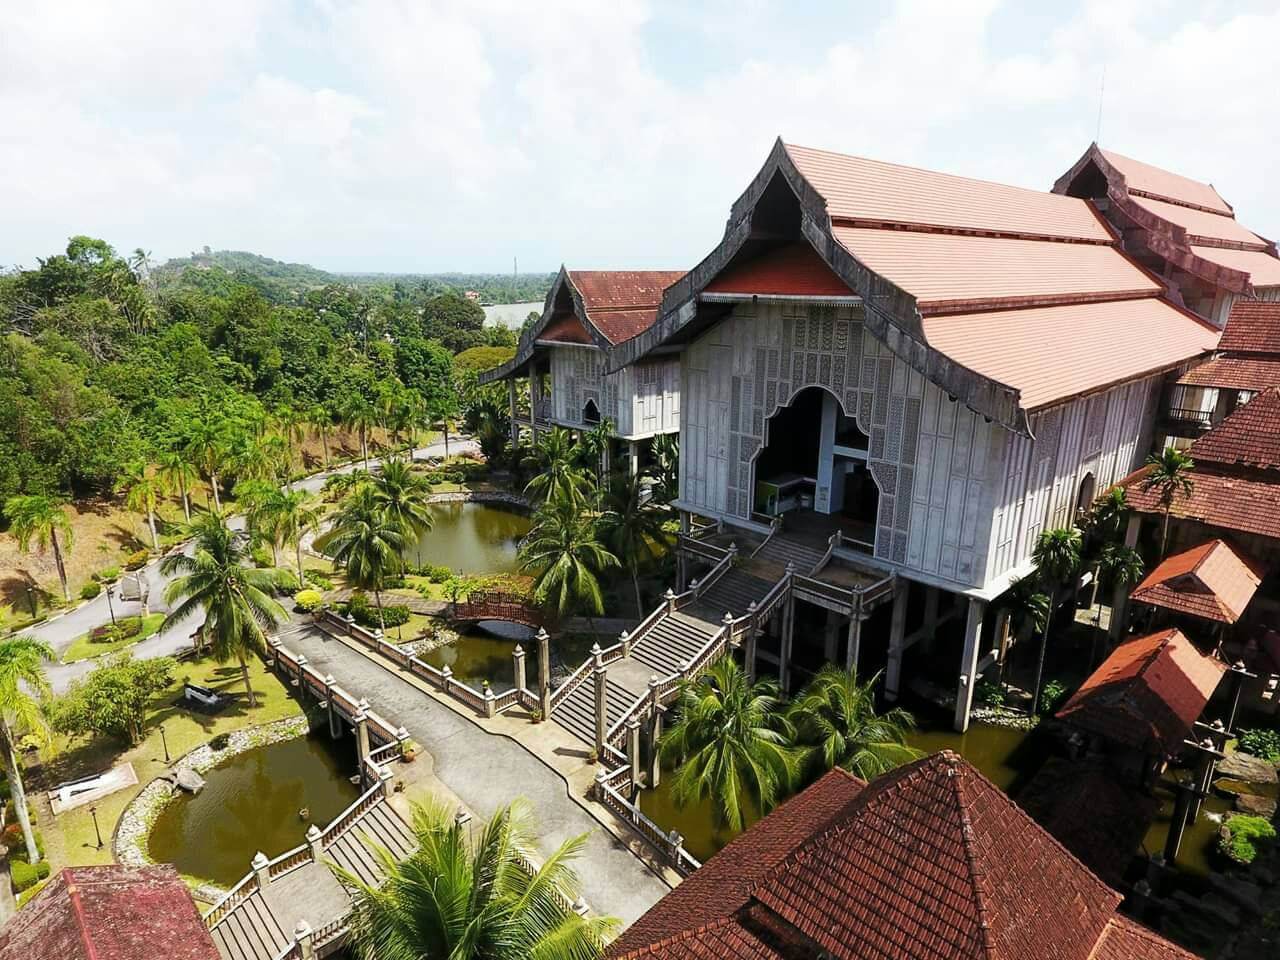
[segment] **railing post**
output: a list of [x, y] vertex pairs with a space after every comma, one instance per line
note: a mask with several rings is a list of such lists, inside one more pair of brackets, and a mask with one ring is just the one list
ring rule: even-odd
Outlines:
[[362, 772], [370, 752], [367, 711], [367, 701], [362, 700], [358, 703], [353, 719], [356, 728], [358, 765]]
[[347, 630], [348, 637], [354, 637], [355, 620], [354, 616], [349, 613], [344, 617]]
[[680, 862], [680, 854], [683, 843], [683, 838], [680, 833], [673, 829], [667, 836], [667, 853], [673, 865], [678, 866]]
[[648, 770], [648, 785], [651, 790], [659, 785], [660, 773], [659, 743], [662, 736], [662, 726], [663, 708], [661, 704], [659, 690], [661, 682], [656, 675], [652, 675], [647, 683], [650, 697], [650, 720], [649, 724], [650, 758]]
[[605, 782], [608, 777], [608, 771], [601, 769], [597, 771], [593, 784], [593, 799], [597, 802], [603, 803], [606, 797], [605, 786]]
[[607, 729], [607, 669], [603, 662], [601, 649], [597, 643], [593, 645], [591, 653], [594, 660], [595, 740], [595, 748], [598, 761], [604, 762], [605, 744]]
[[639, 717], [633, 716], [626, 722], [627, 742], [627, 752], [628, 762], [631, 768], [632, 798], [638, 793], [640, 777], [641, 743]]
[[295, 926], [293, 933], [294, 940], [298, 947], [301, 960], [311, 960], [315, 957], [314, 934], [312, 929], [305, 919], [300, 919]]
[[736, 563], [738, 552], [738, 547], [736, 541], [734, 541], [729, 544], [728, 551], [730, 557], [729, 564], [731, 567]]
[[258, 888], [264, 891], [270, 883], [269, 870], [269, 861], [263, 852], [258, 851], [254, 856], [251, 862], [251, 868], [256, 877]]
[[393, 782], [394, 776], [391, 770], [386, 766], [382, 766], [379, 770], [379, 780], [382, 788], [381, 792], [384, 799], [389, 799], [393, 790]]
[[310, 856], [313, 863], [320, 863], [322, 859], [323, 847], [323, 833], [317, 825], [313, 824], [306, 830], [305, 839], [310, 851]]
[[297, 669], [297, 681], [301, 693], [305, 693], [305, 673], [304, 668], [308, 661], [304, 654], [298, 654], [295, 661]]
[[402, 758], [410, 740], [410, 734], [404, 726], [399, 726], [396, 731], [396, 737], [399, 748], [399, 754]]
[[664, 595], [664, 599], [666, 603], [668, 614], [674, 613], [676, 608], [675, 601], [676, 596], [672, 589], [668, 588]]
[[540, 628], [537, 635], [538, 648], [539, 694], [540, 708], [543, 721], [550, 719], [551, 715], [550, 656], [549, 645], [549, 636], [545, 628]]
[[326, 709], [330, 735], [332, 739], [339, 739], [341, 735], [341, 722], [334, 703], [333, 690], [336, 680], [332, 674], [326, 674], [323, 680], [325, 687]]
[[493, 691], [491, 686], [486, 684], [484, 688], [483, 701], [484, 699], [484, 714], [487, 719], [493, 719], [496, 715], [496, 696]]
[[281, 640], [277, 637], [271, 637], [268, 642], [271, 655], [271, 664], [273, 669], [278, 670], [280, 658], [279, 654], [282, 644]]
[[700, 585], [698, 579], [695, 578], [689, 583], [688, 588], [694, 595], [695, 597], [700, 595]]
[[744, 663], [747, 675], [752, 683], [755, 679], [755, 663], [758, 637], [761, 631], [758, 614], [758, 605], [755, 601], [751, 601], [748, 607], [749, 620], [744, 651]]
[[733, 635], [733, 625], [734, 617], [730, 611], [726, 611], [722, 619], [722, 629], [725, 635], [726, 644], [729, 648], [735, 646]]
[[442, 677], [442, 689], [445, 694], [449, 694], [450, 692], [452, 677], [452, 670], [449, 665], [445, 665], [441, 671]]
[[524, 692], [526, 683], [526, 664], [525, 662], [526, 654], [522, 646], [517, 644], [513, 650], [513, 672], [514, 684], [518, 697]]
[[624, 629], [620, 634], [620, 641], [622, 649], [622, 655], [624, 659], [631, 655], [631, 640], [629, 632]]

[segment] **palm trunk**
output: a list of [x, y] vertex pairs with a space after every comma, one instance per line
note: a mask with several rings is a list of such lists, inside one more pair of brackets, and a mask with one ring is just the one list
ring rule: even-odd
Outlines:
[[1160, 558], [1162, 561], [1166, 556], [1170, 519], [1171, 509], [1165, 509], [1162, 527]]
[[154, 549], [159, 550], [159, 543], [154, 510], [148, 510], [148, 521]]
[[185, 520], [189, 523], [191, 519], [191, 513], [190, 502], [185, 483], [185, 479], [179, 476], [179, 489], [184, 511]]
[[15, 811], [19, 821], [28, 857], [28, 862], [32, 865], [36, 864], [40, 858], [31, 823], [24, 786], [22, 781], [20, 764], [14, 744], [14, 739], [7, 720], [0, 715], [0, 732], [3, 736], [12, 798]]
[[256, 696], [251, 686], [250, 673], [248, 665], [243, 653], [238, 655], [238, 659], [242, 674], [242, 677], [247, 694], [250, 708], [256, 708]]
[[369, 459], [368, 446], [365, 425], [360, 425], [360, 437], [362, 456], [364, 467], [367, 473], [369, 467]]
[[445, 459], [447, 460], [449, 456], [449, 426], [447, 420], [443, 424], [443, 432]]
[[320, 437], [322, 444], [323, 462], [323, 466], [326, 470], [329, 465], [330, 459], [327, 441], [327, 432], [323, 427], [319, 431]]
[[380, 591], [375, 589], [375, 601], [378, 612], [379, 628], [385, 634], [385, 621], [383, 611], [383, 607], [380, 594]]
[[638, 575], [638, 569], [633, 566], [632, 571], [632, 577], [636, 603], [637, 616], [643, 619], [644, 615], [643, 603], [642, 598]]
[[1042, 635], [1042, 640], [1039, 652], [1031, 706], [1031, 714], [1035, 715], [1038, 711], [1042, 687], [1044, 668], [1046, 660], [1047, 646], [1056, 605], [1057, 591], [1056, 585], [1050, 592], [1049, 599], [1049, 607]]
[[305, 571], [304, 572], [302, 545], [302, 537], [299, 536], [295, 546], [296, 558], [299, 576], [300, 588], [306, 588]]
[[221, 504], [218, 486], [218, 480], [216, 471], [210, 470], [210, 486], [216, 510], [221, 511]]
[[58, 542], [56, 530], [50, 529], [50, 542], [54, 554], [57, 571], [59, 576], [65, 601], [70, 599], [67, 575], [62, 555], [60, 546]]

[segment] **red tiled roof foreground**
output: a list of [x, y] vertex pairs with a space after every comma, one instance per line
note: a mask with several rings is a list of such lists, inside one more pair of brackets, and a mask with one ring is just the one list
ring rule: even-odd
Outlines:
[[570, 270], [567, 277], [580, 294], [589, 321], [611, 343], [615, 344], [632, 337], [646, 329], [653, 323], [665, 289], [684, 275], [684, 271], [596, 271]]
[[1188, 453], [1196, 461], [1261, 470], [1280, 470], [1280, 387], [1275, 387], [1255, 397], [1193, 443]]
[[[1211, 527], [1280, 539], [1280, 476], [1273, 482], [1264, 478], [1257, 479], [1210, 472], [1197, 468], [1192, 471], [1193, 488], [1189, 496], [1176, 498], [1171, 510], [1172, 518], [1196, 521]], [[1141, 481], [1151, 470], [1145, 467], [1121, 481], [1120, 485], [1126, 488], [1127, 502], [1130, 508], [1139, 513], [1161, 516], [1164, 509], [1157, 490], [1142, 490]]]
[[171, 866], [135, 867], [111, 865], [67, 868], [57, 875], [0, 932], [0, 960], [221, 960], [186, 886]]
[[1200, 386], [1253, 391], [1260, 391], [1280, 385], [1280, 355], [1273, 359], [1218, 357], [1193, 368], [1178, 380], [1179, 385]]
[[1170, 756], [1180, 748], [1216, 688], [1227, 667], [1220, 661], [1200, 653], [1178, 629], [1170, 629], [1121, 643], [1056, 714], [1057, 718], [1105, 739], [1153, 755]]
[[1280, 355], [1280, 301], [1254, 301], [1237, 299], [1232, 306], [1219, 346], [1221, 351], [1236, 353], [1270, 353]]
[[1238, 555], [1223, 540], [1213, 540], [1165, 559], [1132, 591], [1131, 600], [1223, 623], [1233, 624], [1242, 616], [1261, 582], [1262, 576], [1252, 563]]
[[905, 766], [866, 785], [840, 770], [834, 771], [740, 836], [660, 902], [608, 949], [607, 958], [794, 960], [827, 956], [840, 960], [1016, 960], [1082, 960], [1099, 957], [1132, 960], [1183, 960], [1192, 956], [1115, 914], [1121, 896], [1100, 881], [986, 779], [954, 753], [943, 752]]

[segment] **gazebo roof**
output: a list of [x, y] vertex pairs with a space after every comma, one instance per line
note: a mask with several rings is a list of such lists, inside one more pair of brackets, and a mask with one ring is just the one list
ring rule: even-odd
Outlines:
[[1132, 592], [1131, 600], [1222, 623], [1235, 623], [1242, 616], [1261, 582], [1261, 575], [1251, 562], [1243, 558], [1223, 541], [1215, 539], [1168, 558], [1155, 568]]

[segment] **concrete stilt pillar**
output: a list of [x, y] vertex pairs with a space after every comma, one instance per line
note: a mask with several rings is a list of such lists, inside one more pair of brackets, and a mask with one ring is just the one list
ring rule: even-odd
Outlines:
[[850, 618], [847, 630], [847, 638], [845, 664], [846, 671], [856, 671], [859, 663], [863, 615], [855, 609]]
[[370, 752], [370, 747], [367, 714], [364, 709], [359, 708], [353, 718], [356, 727], [358, 765], [362, 773], [367, 758]]
[[936, 587], [926, 587], [924, 617], [921, 643], [925, 652], [933, 652], [935, 636], [939, 621], [939, 607], [941, 590]]
[[332, 674], [327, 674], [324, 678], [325, 688], [326, 710], [330, 735], [332, 739], [340, 739], [342, 732], [341, 719], [334, 703], [332, 691], [336, 681]]
[[748, 612], [751, 616], [745, 636], [743, 657], [744, 661], [744, 668], [749, 681], [754, 682], [756, 674], [756, 659], [758, 639], [762, 629], [757, 613], [757, 605], [755, 601], [751, 601], [748, 607]]
[[[897, 699], [900, 693], [902, 665], [905, 648], [905, 629], [907, 608], [909, 593], [909, 582], [900, 578], [894, 583], [894, 597], [885, 681], [885, 698], [891, 702]], [[936, 623], [936, 614], [937, 606], [935, 593], [933, 609]]]
[[539, 702], [542, 720], [550, 720], [551, 710], [550, 664], [549, 636], [545, 628], [540, 628], [536, 637], [538, 649]]
[[969, 725], [979, 657], [983, 617], [987, 602], [976, 598], [969, 598], [963, 652], [957, 690], [954, 723], [954, 727], [957, 732], [966, 732]]
[[[684, 551], [677, 547], [677, 578], [676, 589], [680, 592], [685, 592], [688, 576], [688, 561]], [[679, 531], [682, 536], [688, 536], [690, 529], [690, 514], [682, 509], [679, 513]]]
[[780, 646], [779, 665], [779, 685], [783, 692], [790, 692], [791, 657], [794, 633], [795, 605], [794, 596], [789, 595], [784, 607], [782, 633]]
[[508, 387], [510, 414], [510, 439], [513, 444], [518, 443], [519, 437], [519, 425], [517, 419], [517, 389], [514, 377], [508, 381]]
[[591, 652], [595, 662], [593, 673], [595, 726], [594, 744], [598, 760], [604, 761], [605, 742], [607, 731], [607, 667], [603, 664], [601, 647], [595, 643]]
[[652, 789], [658, 786], [660, 778], [660, 767], [659, 746], [663, 732], [663, 715], [664, 711], [659, 698], [659, 678], [655, 675], [650, 678], [648, 685], [650, 697], [649, 744], [648, 787]]
[[633, 478], [638, 477], [640, 470], [640, 447], [638, 441], [633, 440], [628, 442], [628, 462], [629, 475]]
[[[1114, 589], [1108, 634], [1112, 642], [1119, 641], [1127, 633], [1129, 606], [1129, 589], [1123, 586], [1118, 586]], [[1132, 513], [1128, 520], [1124, 540], [1125, 547], [1136, 548], [1140, 536], [1142, 524], [1142, 514]]]
[[836, 611], [828, 610], [826, 614], [823, 637], [823, 654], [825, 662], [834, 663], [838, 658], [841, 621], [841, 617]]
[[518, 693], [524, 691], [526, 687], [526, 654], [522, 646], [517, 644], [513, 650], [513, 670], [514, 686]]

